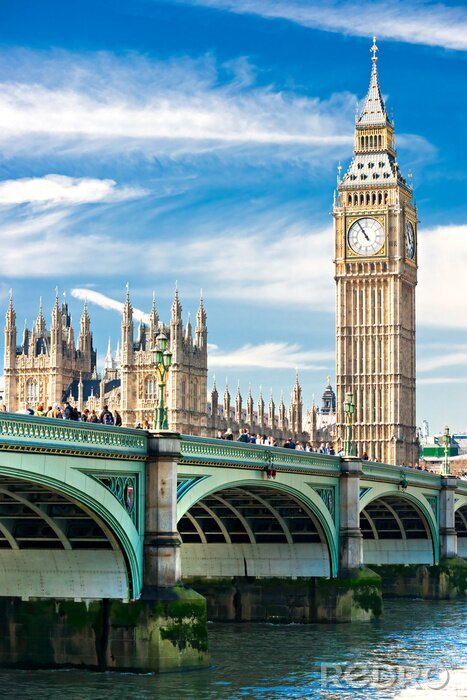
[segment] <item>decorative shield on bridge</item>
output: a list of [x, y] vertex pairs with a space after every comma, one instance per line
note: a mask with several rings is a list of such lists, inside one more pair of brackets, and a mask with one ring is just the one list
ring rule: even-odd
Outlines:
[[133, 510], [134, 506], [134, 502], [135, 497], [134, 490], [134, 486], [130, 484], [127, 484], [125, 488], [125, 504], [128, 511], [130, 512]]

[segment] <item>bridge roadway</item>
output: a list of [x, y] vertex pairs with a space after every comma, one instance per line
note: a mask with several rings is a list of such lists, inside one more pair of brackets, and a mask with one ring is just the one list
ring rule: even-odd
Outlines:
[[0, 415], [0, 596], [19, 596], [23, 598], [102, 599], [137, 600], [145, 586], [173, 585], [182, 577], [334, 577], [342, 570], [363, 564], [437, 564], [442, 557], [467, 556], [467, 482], [422, 471], [325, 455], [168, 433], [156, 435], [139, 430], [78, 423], [6, 413]]

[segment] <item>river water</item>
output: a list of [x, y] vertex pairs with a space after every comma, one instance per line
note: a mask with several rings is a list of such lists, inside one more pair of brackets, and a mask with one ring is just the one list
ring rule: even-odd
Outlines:
[[465, 601], [441, 601], [401, 600], [385, 602], [385, 617], [378, 622], [332, 625], [209, 624], [209, 632], [212, 666], [202, 671], [166, 674], [158, 676], [76, 671], [29, 671], [5, 670], [0, 672], [0, 696], [21, 700], [152, 700], [162, 698], [169, 700], [280, 699], [357, 700], [371, 698], [391, 699], [398, 695], [405, 686], [424, 687], [435, 691], [448, 683], [452, 670], [467, 665], [467, 606]]

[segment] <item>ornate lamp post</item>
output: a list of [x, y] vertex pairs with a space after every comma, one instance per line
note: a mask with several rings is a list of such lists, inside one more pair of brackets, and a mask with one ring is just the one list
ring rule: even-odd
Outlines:
[[153, 351], [153, 360], [156, 367], [158, 382], [159, 397], [157, 405], [154, 412], [154, 426], [156, 431], [168, 430], [167, 408], [165, 405], [165, 388], [168, 371], [172, 363], [172, 354], [167, 347], [167, 337], [161, 332], [156, 338], [156, 345]]
[[445, 425], [444, 433], [441, 439], [444, 446], [444, 452], [443, 473], [445, 475], [450, 475], [450, 452], [451, 438], [448, 425]]
[[345, 401], [344, 402], [345, 424], [346, 432], [344, 450], [345, 456], [354, 456], [353, 427], [353, 415], [355, 411], [355, 405], [353, 401], [353, 392], [347, 392]]

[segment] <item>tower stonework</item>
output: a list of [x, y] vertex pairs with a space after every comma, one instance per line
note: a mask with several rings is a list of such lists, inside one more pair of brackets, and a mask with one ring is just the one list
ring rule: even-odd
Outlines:
[[357, 455], [366, 451], [371, 458], [394, 464], [413, 464], [417, 459], [415, 384], [415, 289], [417, 281], [417, 212], [411, 189], [399, 170], [396, 155], [393, 124], [388, 116], [379, 86], [377, 66], [377, 47], [374, 40], [370, 85], [362, 111], [356, 121], [353, 159], [344, 177], [339, 181], [333, 209], [335, 240], [336, 318], [336, 374], [338, 435], [343, 439], [345, 418], [343, 408], [345, 393], [352, 390], [356, 407], [353, 422]]

